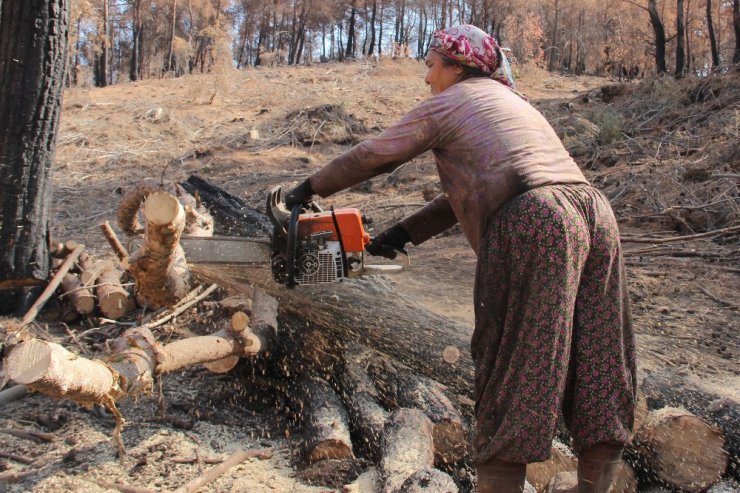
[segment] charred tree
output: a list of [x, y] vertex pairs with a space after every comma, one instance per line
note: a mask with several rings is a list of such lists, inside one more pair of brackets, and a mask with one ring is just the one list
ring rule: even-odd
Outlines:
[[[715, 31], [713, 23], [712, 6], [712, 0], [706, 0], [706, 12], [707, 30], [710, 41], [712, 62], [712, 68], [714, 69], [718, 67], [720, 63], [719, 59], [719, 55]], [[737, 0], [735, 3], [738, 4]]]
[[355, 40], [356, 32], [355, 34], [356, 12], [356, 0], [352, 0], [350, 18], [348, 32], [348, 37], [345, 54], [346, 58], [355, 58]]
[[142, 45], [143, 39], [143, 24], [141, 14], [141, 0], [133, 0], [132, 11], [133, 18], [132, 29], [132, 38], [131, 59], [129, 76], [131, 81], [135, 81], [141, 79], [141, 58], [143, 51]]
[[[0, 155], [0, 232], [0, 288], [16, 288], [36, 284], [46, 279], [49, 273], [49, 223], [51, 188], [50, 171], [54, 156], [65, 72], [67, 39], [69, 26], [69, 0], [4, 0], [0, 5]], [[0, 313], [7, 313], [17, 306], [17, 291], [12, 295], [0, 296]]]
[[684, 12], [684, 4], [683, 0], [677, 0], [677, 14], [676, 23], [677, 33], [675, 78], [682, 78], [685, 74], [685, 67], [686, 53], [684, 43], [685, 45]]
[[655, 51], [656, 71], [657, 69], [658, 74], [664, 74], [667, 72], [665, 56], [666, 48], [666, 38], [664, 26], [657, 9], [657, 4], [656, 0], [648, 0], [648, 9], [650, 20], [654, 33], [656, 46]]
[[733, 63], [738, 65], [738, 70], [740, 70], [740, 0], [733, 0], [733, 22], [735, 38], [735, 48], [733, 58]]
[[376, 40], [376, 27], [375, 27], [377, 8], [377, 0], [373, 0], [371, 17], [370, 22], [370, 39], [368, 51], [368, 56], [372, 56], [374, 52], [374, 47]]

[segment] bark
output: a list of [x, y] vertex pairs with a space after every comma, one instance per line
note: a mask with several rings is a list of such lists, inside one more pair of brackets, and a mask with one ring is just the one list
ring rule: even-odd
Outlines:
[[720, 479], [727, 469], [728, 455], [724, 448], [725, 439], [720, 429], [708, 424], [688, 411], [677, 408], [666, 407], [650, 413], [641, 430], [636, 435], [634, 445], [637, 452], [646, 465], [648, 470], [668, 485], [690, 493], [697, 493], [704, 490]]
[[382, 444], [382, 458], [380, 466], [383, 483], [382, 493], [397, 492], [407, 479], [419, 472], [433, 468], [434, 459], [432, 431], [432, 423], [421, 411], [414, 409], [399, 409], [391, 415], [385, 427]]
[[121, 278], [123, 273], [111, 264], [110, 264], [98, 274], [96, 281], [97, 285], [96, 292], [99, 307], [102, 314], [106, 317], [112, 320], [117, 320], [134, 307], [128, 291], [121, 286]]
[[[153, 375], [177, 370], [193, 365], [222, 359], [229, 355], [250, 356], [260, 351], [259, 344], [255, 342], [249, 328], [241, 323], [233, 323], [230, 327], [211, 335], [194, 337], [174, 342], [163, 346], [157, 343], [149, 329], [142, 327], [130, 329], [110, 344], [112, 355], [105, 361], [82, 358], [70, 352], [58, 344], [32, 339], [11, 347], [3, 365], [4, 372], [12, 382], [25, 385], [31, 390], [57, 397], [67, 398], [84, 405], [101, 404], [107, 405], [124, 396], [134, 396], [150, 390], [153, 382]], [[243, 343], [250, 340], [254, 342], [248, 346]], [[237, 330], [244, 325], [244, 330]]]
[[665, 58], [666, 40], [665, 32], [663, 24], [657, 9], [656, 0], [648, 0], [648, 9], [650, 20], [654, 33], [656, 46], [655, 55], [656, 67], [658, 74], [663, 74], [667, 71]]
[[433, 422], [433, 438], [435, 461], [438, 465], [459, 462], [469, 453], [466, 430], [460, 414], [446, 395], [442, 386], [432, 379], [415, 375], [409, 368], [376, 354], [370, 354], [365, 364], [369, 374], [375, 381], [382, 397], [383, 403], [390, 408], [418, 408]]
[[[4, 0], [0, 6], [2, 18], [0, 25], [0, 134], [0, 211], [0, 288], [38, 284], [49, 276], [49, 257], [48, 252], [51, 187], [50, 172], [54, 156], [64, 80], [67, 40], [69, 25], [69, 0]], [[8, 313], [16, 308], [17, 297], [5, 293], [0, 298], [0, 313]]]
[[736, 480], [740, 480], [740, 403], [737, 399], [718, 395], [699, 388], [685, 377], [674, 373], [664, 372], [660, 373], [654, 372], [643, 380], [641, 388], [650, 409], [659, 409], [666, 406], [682, 407], [709, 423], [722, 429], [726, 438], [725, 446], [730, 456], [729, 472]]
[[198, 195], [203, 204], [213, 217], [215, 224], [214, 234], [219, 235], [268, 238], [272, 233], [272, 226], [269, 220], [264, 214], [249, 206], [240, 198], [196, 176], [190, 176], [187, 181], [181, 183], [182, 187], [192, 195]]
[[140, 304], [145, 304], [153, 308], [171, 305], [183, 298], [191, 290], [191, 277], [182, 248], [179, 244], [179, 239], [185, 227], [185, 210], [174, 196], [163, 192], [156, 192], [149, 195], [143, 204], [143, 214], [146, 220], [146, 228], [144, 242], [139, 251], [131, 256], [129, 272], [136, 281], [136, 297]]
[[307, 460], [310, 464], [327, 459], [348, 459], [354, 457], [350, 435], [347, 415], [340, 399], [327, 382], [319, 378], [307, 378], [300, 386], [302, 393], [301, 399], [303, 422], [304, 446]]
[[72, 273], [64, 276], [61, 286], [62, 291], [64, 295], [72, 304], [76, 312], [82, 315], [86, 315], [92, 313], [95, 308], [95, 299], [90, 289], [83, 286], [80, 280], [79, 275]]
[[383, 430], [390, 414], [378, 403], [380, 396], [366, 369], [366, 364], [368, 352], [356, 344], [346, 350], [343, 369], [338, 373], [337, 378], [343, 400], [348, 410], [351, 426], [361, 450], [372, 460], [377, 462], [382, 457], [381, 446]]

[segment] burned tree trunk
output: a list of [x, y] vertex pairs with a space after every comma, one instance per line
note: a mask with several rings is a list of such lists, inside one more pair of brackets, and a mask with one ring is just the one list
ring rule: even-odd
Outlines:
[[15, 288], [14, 297], [4, 293], [0, 298], [0, 313], [8, 313], [17, 308], [19, 288], [40, 283], [49, 276], [49, 223], [51, 188], [50, 171], [54, 155], [64, 79], [69, 15], [69, 0], [5, 0], [0, 5], [0, 109], [0, 181], [3, 185], [0, 194], [0, 288]]
[[[240, 293], [245, 283], [258, 285], [277, 299], [284, 315], [303, 320], [335, 339], [360, 344], [402, 361], [415, 372], [433, 379], [448, 387], [451, 392], [468, 396], [472, 392], [473, 378], [473, 363], [468, 351], [470, 328], [421, 308], [411, 299], [397, 292], [381, 275], [324, 285], [302, 286], [290, 291], [275, 283], [267, 269], [231, 268], [227, 274], [217, 266], [198, 265], [192, 267], [193, 272], [205, 279], [218, 283], [231, 292]], [[456, 348], [460, 358], [453, 362], [444, 361], [443, 354], [448, 348]]]
[[345, 352], [344, 368], [338, 373], [338, 382], [341, 389], [341, 395], [347, 407], [352, 428], [358, 438], [360, 447], [372, 460], [379, 460], [381, 456], [381, 444], [384, 427], [388, 419], [389, 413], [378, 403], [379, 394], [368, 374], [365, 365], [367, 352], [358, 346], [354, 345]]
[[308, 462], [313, 463], [327, 459], [346, 459], [354, 457], [350, 435], [347, 414], [339, 398], [332, 388], [323, 380], [319, 378], [308, 378], [303, 380], [300, 386], [301, 392], [301, 412], [303, 419], [304, 447]]

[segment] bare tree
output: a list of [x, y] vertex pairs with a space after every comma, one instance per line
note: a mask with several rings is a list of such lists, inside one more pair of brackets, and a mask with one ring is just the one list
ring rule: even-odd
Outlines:
[[[3, 0], [0, 6], [0, 154], [0, 232], [0, 288], [20, 288], [46, 279], [49, 272], [49, 257], [48, 252], [51, 185], [50, 173], [54, 155], [64, 79], [69, 18], [69, 0]], [[0, 296], [0, 311], [6, 313], [14, 308], [19, 298], [6, 295]]]
[[655, 55], [656, 69], [659, 74], [664, 74], [667, 72], [665, 56], [666, 48], [666, 39], [665, 30], [659, 13], [657, 9], [656, 0], [648, 0], [648, 10], [650, 17], [650, 21], [654, 32], [655, 42]]
[[738, 65], [738, 70], [740, 70], [740, 0], [734, 0], [733, 5], [733, 20], [735, 39], [735, 46], [733, 58], [733, 63]]
[[677, 0], [676, 5], [677, 3], [676, 32], [676, 59], [675, 78], [682, 78], [685, 73], [685, 48], [684, 44], [685, 40], [684, 19], [684, 4], [683, 0]]

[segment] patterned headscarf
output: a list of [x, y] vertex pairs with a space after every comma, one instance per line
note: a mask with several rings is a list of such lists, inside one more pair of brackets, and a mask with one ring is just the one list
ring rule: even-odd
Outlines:
[[479, 69], [495, 80], [509, 87], [514, 90], [514, 82], [508, 61], [494, 38], [482, 30], [472, 25], [462, 24], [464, 25], [456, 25], [444, 30], [434, 31], [432, 49], [466, 66]]

